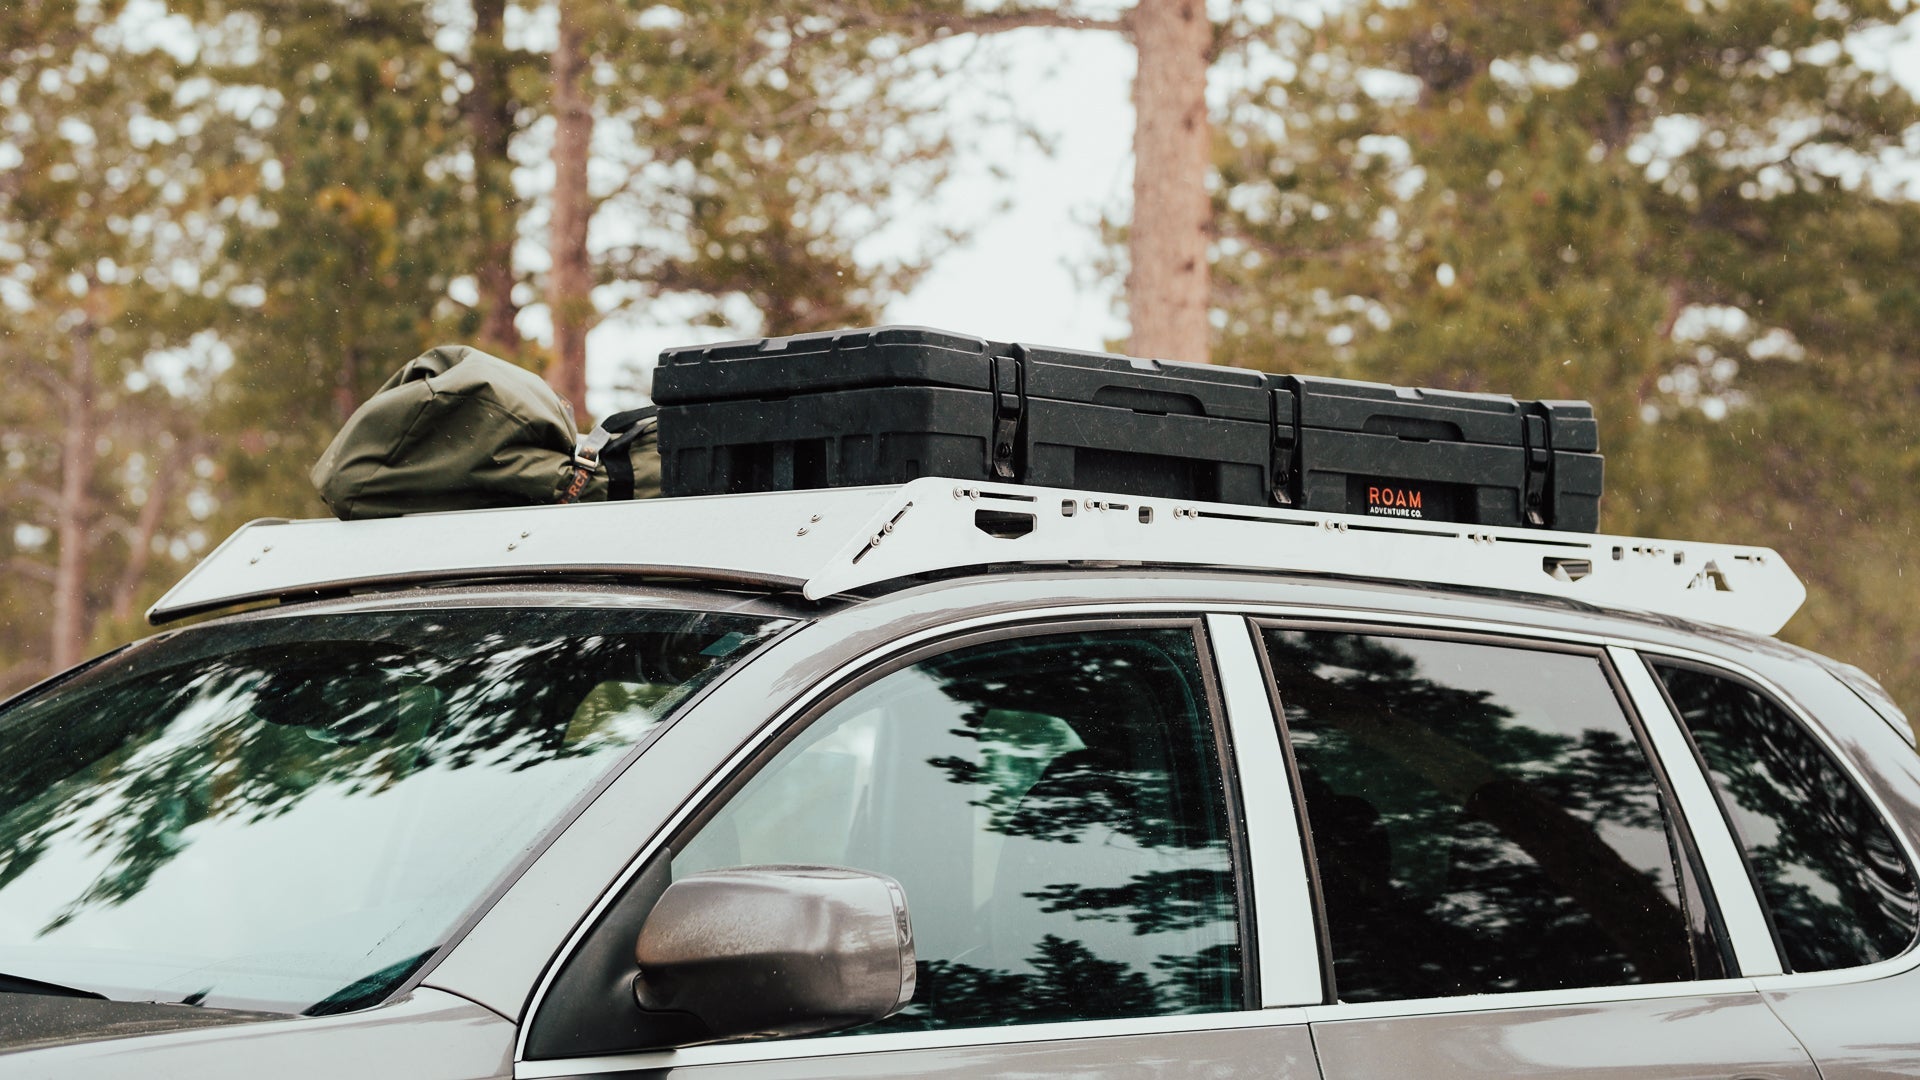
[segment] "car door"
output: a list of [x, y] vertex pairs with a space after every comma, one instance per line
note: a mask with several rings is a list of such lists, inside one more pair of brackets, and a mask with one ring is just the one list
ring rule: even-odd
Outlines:
[[[827, 864], [887, 874], [905, 890], [917, 956], [916, 991], [906, 1010], [875, 1024], [826, 1036], [674, 1047], [651, 1034], [644, 1018], [611, 1036], [567, 1029], [568, 1004], [632, 974], [611, 967], [564, 966], [534, 1012], [517, 1077], [584, 1076], [664, 1068], [695, 1077], [956, 1076], [1318, 1077], [1302, 1010], [1265, 1007], [1254, 915], [1259, 890], [1269, 908], [1287, 888], [1253, 880], [1243, 819], [1250, 779], [1236, 769], [1227, 725], [1242, 722], [1222, 700], [1199, 618], [1137, 618], [1008, 625], [949, 638], [883, 660], [846, 684], [829, 688], [681, 822], [628, 888], [636, 897], [697, 872], [740, 865]], [[620, 900], [601, 919], [616, 943], [644, 918], [645, 903]], [[1270, 711], [1256, 701], [1255, 736], [1278, 758]], [[616, 955], [596, 941], [597, 927], [575, 955]], [[1315, 967], [1310, 947], [1283, 967]], [[1295, 859], [1292, 888], [1304, 898], [1304, 878]]]
[[1325, 1003], [1308, 1009], [1316, 1052], [1326, 1080], [1461, 1076], [1816, 1077], [1808, 1055], [1738, 971], [1767, 965], [1766, 954], [1738, 955], [1700, 869], [1696, 842], [1672, 811], [1672, 792], [1609, 655], [1599, 646], [1352, 624], [1271, 621], [1258, 623], [1258, 637], [1307, 825], [1326, 972]]

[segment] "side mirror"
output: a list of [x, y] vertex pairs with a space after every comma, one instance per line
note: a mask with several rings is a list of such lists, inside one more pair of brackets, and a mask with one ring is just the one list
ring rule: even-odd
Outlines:
[[640, 971], [634, 982], [635, 999], [644, 1011], [689, 1014], [705, 1027], [707, 1040], [811, 1034], [858, 1025], [893, 1015], [907, 1004], [915, 989], [915, 956], [905, 895], [897, 881], [879, 874], [826, 866], [754, 866], [696, 873], [669, 886], [647, 916], [634, 948]]

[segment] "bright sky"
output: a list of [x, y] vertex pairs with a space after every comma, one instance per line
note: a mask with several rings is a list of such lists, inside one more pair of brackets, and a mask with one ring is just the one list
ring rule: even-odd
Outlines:
[[[956, 222], [971, 226], [969, 242], [941, 258], [913, 291], [888, 306], [884, 321], [925, 325], [991, 338], [1095, 349], [1126, 335], [1126, 323], [1116, 306], [1116, 288], [1093, 280], [1089, 268], [1100, 253], [1098, 226], [1101, 213], [1123, 213], [1130, 201], [1133, 51], [1114, 34], [1032, 28], [999, 35], [991, 44], [1000, 63], [982, 65], [990, 80], [957, 80], [951, 115], [966, 116], [989, 110], [994, 96], [1026, 104], [1026, 119], [1051, 144], [1051, 154], [1000, 126], [968, 132], [975, 151], [932, 203], [912, 209], [889, 233], [906, 240]], [[662, 348], [734, 338], [741, 334], [645, 316], [605, 323], [588, 336], [592, 408], [598, 415], [631, 402], [632, 366], [650, 362]], [[545, 336], [544, 311], [532, 311], [522, 329]], [[995, 179], [986, 163], [995, 163], [1006, 176]]]
[[[1020, 340], [1074, 348], [1100, 349], [1128, 332], [1114, 282], [1095, 280], [1089, 268], [1099, 254], [1098, 225], [1101, 213], [1123, 214], [1130, 200], [1132, 110], [1128, 96], [1134, 61], [1131, 48], [1112, 34], [1038, 29], [1002, 34], [992, 45], [1001, 51], [1003, 83], [991, 86], [961, 84], [954, 115], [970, 115], [965, 95], [1000, 94], [1025, 106], [1026, 116], [1054, 145], [1050, 155], [1002, 130], [978, 131], [980, 159], [995, 161], [1008, 176], [996, 181], [984, 167], [962, 168], [939, 197], [902, 222], [898, 234], [913, 235], [915, 221], [973, 224], [969, 243], [945, 255], [913, 291], [888, 306], [885, 321], [934, 326], [1000, 340]], [[741, 336], [657, 318], [609, 321], [589, 336], [589, 375], [597, 413], [632, 402], [634, 364], [649, 362], [662, 348]], [[1894, 32], [1868, 46], [1911, 91], [1920, 95], [1920, 13], [1914, 13]], [[532, 311], [524, 329], [544, 331], [544, 312]]]
[[[957, 179], [945, 205], [928, 207], [924, 216], [980, 223], [967, 246], [946, 256], [914, 291], [888, 307], [889, 320], [959, 329], [990, 338], [1096, 348], [1127, 331], [1107, 282], [1092, 283], [1089, 268], [1100, 254], [1098, 228], [1101, 212], [1124, 211], [1130, 201], [1132, 112], [1129, 95], [1134, 63], [1133, 48], [1113, 34], [1065, 30], [1031, 30], [1009, 35], [1000, 43], [1008, 62], [1014, 85], [999, 88], [1013, 100], [1033, 103], [1029, 117], [1055, 145], [1052, 155], [997, 132], [985, 139], [990, 155], [1011, 169], [1012, 183], [998, 186], [977, 165]], [[1012, 200], [1003, 212], [991, 214], [997, 189]]]

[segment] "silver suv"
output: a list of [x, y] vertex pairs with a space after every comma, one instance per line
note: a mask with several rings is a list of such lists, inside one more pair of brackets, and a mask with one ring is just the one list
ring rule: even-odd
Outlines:
[[247, 526], [155, 606], [155, 621], [245, 606], [102, 657], [0, 707], [0, 1076], [421, 1077], [1105, 1075], [1381, 1079], [1409, 1076], [1860, 1077], [1920, 1073], [1919, 759], [1907, 720], [1863, 673], [1771, 639], [1805, 593], [1766, 549], [1319, 515], [929, 479], [890, 487]]

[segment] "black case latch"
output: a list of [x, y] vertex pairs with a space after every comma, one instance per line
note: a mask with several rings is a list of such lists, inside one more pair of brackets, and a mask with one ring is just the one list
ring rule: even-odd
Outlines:
[[1024, 348], [1016, 344], [1013, 356], [995, 356], [991, 358], [991, 372], [993, 403], [992, 437], [988, 448], [987, 463], [990, 474], [997, 479], [1018, 480], [1016, 456], [1020, 428], [1025, 414], [1024, 369]]
[[1300, 392], [1297, 388], [1270, 390], [1270, 424], [1272, 436], [1271, 461], [1272, 496], [1276, 506], [1292, 506], [1295, 501], [1294, 493], [1300, 442]]
[[1527, 414], [1523, 419], [1525, 470], [1522, 507], [1525, 520], [1533, 526], [1546, 526], [1549, 522], [1546, 506], [1547, 493], [1551, 488], [1553, 457], [1547, 418], [1536, 414]]

